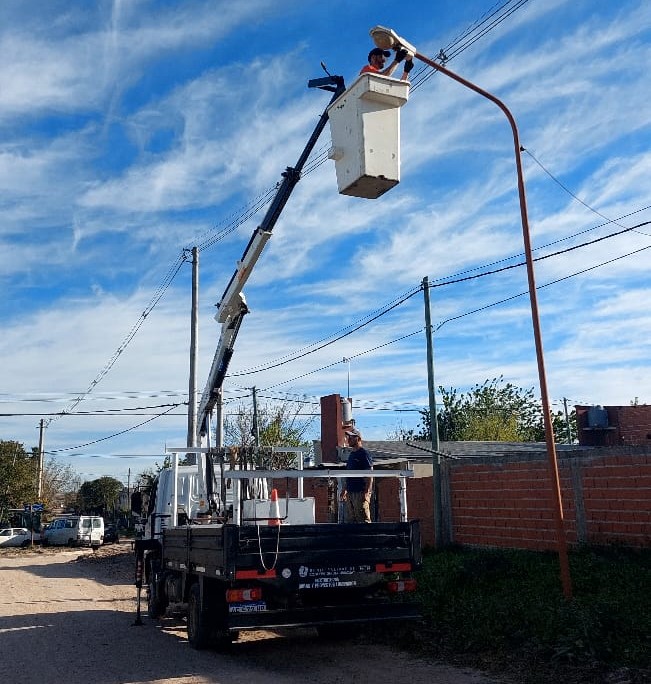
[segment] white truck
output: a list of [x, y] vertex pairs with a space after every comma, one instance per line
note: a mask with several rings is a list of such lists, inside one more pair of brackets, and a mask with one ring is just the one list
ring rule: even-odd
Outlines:
[[[393, 522], [354, 523], [316, 522], [315, 500], [303, 496], [303, 478], [307, 476], [335, 480], [352, 476], [368, 476], [371, 471], [348, 471], [341, 467], [302, 470], [302, 457], [291, 467], [271, 468], [261, 449], [225, 449], [220, 445], [175, 449], [175, 466], [162, 471], [153, 486], [147, 509], [144, 538], [135, 541], [138, 598], [143, 587], [147, 589], [148, 615], [156, 619], [172, 606], [186, 611], [188, 639], [192, 647], [227, 646], [241, 631], [276, 627], [315, 626], [320, 634], [342, 635], [347, 627], [373, 621], [419, 618], [419, 606], [410, 598], [417, 587], [413, 574], [421, 564], [420, 522], [407, 520], [406, 478], [414, 474], [410, 471], [373, 471], [373, 477], [400, 477], [401, 520]], [[326, 107], [295, 167], [287, 168], [277, 192], [260, 226], [255, 230], [219, 303], [220, 339], [198, 409], [198, 442], [210, 439], [210, 417], [221, 398], [221, 390], [240, 325], [248, 311], [242, 290], [329, 117]], [[342, 77], [328, 76], [308, 84], [333, 92], [331, 104], [345, 91]], [[178, 466], [178, 452], [196, 452], [196, 466]], [[273, 497], [273, 492], [295, 479], [295, 496]], [[140, 621], [140, 601], [136, 623]]]
[[[232, 468], [209, 470], [200, 478], [194, 465], [178, 467], [176, 480], [172, 468], [161, 471], [148, 506], [145, 538], [136, 541], [136, 587], [147, 587], [147, 615], [159, 619], [168, 609], [186, 612], [188, 641], [193, 648], [227, 648], [243, 630], [313, 626], [321, 636], [342, 636], [352, 627], [371, 622], [419, 619], [419, 606], [412, 598], [417, 585], [413, 574], [421, 565], [421, 546], [419, 522], [407, 520], [405, 479], [413, 474], [410, 470], [373, 470], [373, 477], [400, 477], [401, 520], [396, 522], [350, 523], [315, 522], [315, 499], [301, 495], [303, 478], [340, 479], [344, 477], [368, 475], [370, 471], [351, 471], [341, 467], [273, 470]], [[275, 484], [297, 479], [298, 496], [274, 497]], [[222, 492], [210, 506], [197, 486], [206, 479]], [[208, 464], [227, 460], [228, 450], [218, 449], [203, 453]], [[271, 494], [266, 497], [267, 481], [272, 483]]]

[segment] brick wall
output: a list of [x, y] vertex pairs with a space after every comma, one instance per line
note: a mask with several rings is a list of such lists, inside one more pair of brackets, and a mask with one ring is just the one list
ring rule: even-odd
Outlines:
[[[450, 523], [450, 539], [457, 544], [544, 550], [554, 549], [556, 542], [554, 506], [550, 492], [547, 455], [524, 454], [519, 456], [504, 456], [448, 462], [444, 465], [450, 505], [444, 514]], [[638, 547], [651, 546], [651, 450], [631, 448], [596, 449], [578, 456], [559, 457], [559, 472], [567, 543], [616, 544]], [[431, 477], [418, 482], [408, 481], [409, 497], [415, 500], [431, 488]], [[425, 545], [433, 542], [432, 525], [427, 525], [423, 538]], [[420, 517], [417, 505], [410, 506], [410, 517]], [[431, 505], [421, 509], [431, 519]]]
[[[443, 462], [442, 477], [444, 492], [444, 525], [448, 524], [448, 535], [452, 542], [463, 545], [548, 550], [556, 549], [556, 532], [546, 453], [526, 453], [514, 455], [459, 459]], [[582, 455], [558, 456], [559, 472], [567, 541], [571, 545], [586, 543], [600, 545], [618, 544], [634, 547], [651, 547], [651, 449], [636, 447], [619, 447], [576, 452]], [[408, 518], [420, 520], [423, 544], [430, 547], [434, 542], [432, 477], [418, 477], [407, 480]], [[315, 497], [316, 522], [336, 522], [338, 505], [336, 484], [320, 478], [305, 478], [303, 495]], [[381, 522], [400, 521], [398, 480], [393, 478], [375, 480], [374, 518]], [[285, 479], [273, 482], [282, 498], [285, 494]], [[296, 481], [290, 480], [290, 493], [296, 495]]]

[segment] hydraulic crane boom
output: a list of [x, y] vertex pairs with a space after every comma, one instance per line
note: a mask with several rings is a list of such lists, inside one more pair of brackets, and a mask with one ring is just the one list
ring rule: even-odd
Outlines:
[[323, 112], [303, 151], [294, 167], [288, 167], [282, 175], [283, 179], [261, 223], [253, 233], [234, 274], [231, 278], [218, 305], [218, 312], [215, 318], [222, 325], [220, 337], [210, 370], [209, 376], [200, 401], [197, 420], [199, 439], [208, 432], [209, 417], [218, 399], [233, 352], [234, 344], [243, 318], [249, 311], [242, 290], [266, 244], [276, 223], [301, 175], [302, 170], [328, 120], [327, 108], [345, 91], [344, 79], [340, 76], [330, 76], [308, 81], [308, 87], [314, 87], [333, 92], [332, 98]]

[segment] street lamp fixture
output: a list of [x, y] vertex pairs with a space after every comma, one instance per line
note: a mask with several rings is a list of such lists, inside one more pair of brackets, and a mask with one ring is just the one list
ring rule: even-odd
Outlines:
[[[412, 57], [421, 61], [445, 75], [490, 100], [500, 108], [507, 118], [512, 130], [517, 174], [521, 219], [527, 270], [528, 282], [542, 406], [546, 446], [551, 478], [551, 485], [556, 527], [556, 537], [563, 591], [566, 598], [571, 598], [572, 590], [564, 523], [558, 466], [547, 384], [535, 280], [533, 256], [532, 252], [524, 180], [521, 157], [521, 148], [517, 126], [513, 115], [503, 102], [493, 95], [447, 69], [433, 60], [419, 53], [417, 48], [387, 27], [377, 26], [370, 30], [370, 34], [376, 46], [384, 50], [402, 48], [407, 50]], [[430, 420], [436, 420], [435, 416]]]

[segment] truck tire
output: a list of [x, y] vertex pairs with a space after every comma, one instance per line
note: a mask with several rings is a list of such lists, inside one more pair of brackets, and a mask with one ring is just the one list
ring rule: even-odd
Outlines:
[[189, 597], [188, 606], [187, 626], [188, 640], [191, 647], [198, 650], [207, 648], [210, 644], [212, 630], [208, 614], [203, 609], [201, 598], [201, 592], [198, 584], [194, 584], [191, 588]]
[[150, 579], [148, 586], [147, 603], [147, 614], [150, 619], [159, 619], [165, 612], [165, 606], [159, 595], [158, 586], [153, 575]]

